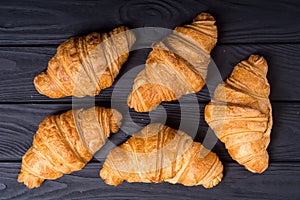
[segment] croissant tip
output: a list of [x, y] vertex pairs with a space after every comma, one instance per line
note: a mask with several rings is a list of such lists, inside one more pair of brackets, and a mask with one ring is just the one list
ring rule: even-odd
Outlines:
[[40, 178], [22, 171], [21, 171], [18, 176], [17, 182], [18, 181], [20, 183], [24, 183], [25, 186], [29, 189], [37, 188], [40, 187], [40, 186], [44, 180]]
[[45, 73], [43, 72], [41, 73], [34, 77], [34, 78], [33, 82], [36, 89], [39, 93], [42, 93], [43, 91], [41, 88], [42, 84], [40, 84], [41, 80], [43, 80], [43, 78], [45, 75]]
[[50, 79], [47, 73], [46, 72], [42, 72], [36, 76], [35, 77], [33, 82], [35, 87], [39, 94], [45, 95], [46, 96], [50, 98], [61, 98], [66, 96], [57, 88], [57, 87], [52, 84]]
[[255, 173], [262, 174], [265, 170], [266, 172], [267, 167], [268, 169], [268, 163], [267, 165], [257, 166], [258, 167], [249, 166], [245, 166], [246, 169], [253, 173]]
[[124, 25], [123, 25], [120, 26], [114, 29], [117, 29], [125, 31], [130, 29], [126, 26]]
[[219, 184], [221, 181], [223, 177], [223, 173], [222, 172], [210, 182], [206, 184], [203, 184], [203, 187], [207, 188], [211, 188]]
[[263, 56], [254, 54], [250, 56], [249, 59], [250, 60], [254, 62], [263, 61], [265, 60]]
[[269, 163], [269, 156], [266, 150], [264, 153], [260, 155], [253, 158], [247, 162], [243, 164], [247, 170], [251, 171], [252, 173], [256, 173], [260, 174], [264, 172], [268, 167]]
[[204, 12], [201, 13], [194, 18], [194, 21], [215, 21], [215, 19], [211, 14]]
[[263, 56], [259, 55], [256, 55], [254, 54], [249, 57], [247, 62], [249, 62], [252, 66], [256, 68], [265, 75], [267, 73], [268, 69], [267, 61], [266, 60]]
[[112, 171], [104, 165], [102, 169], [100, 170], [99, 174], [100, 176], [107, 185], [115, 186], [115, 187], [119, 185], [123, 182], [123, 180], [115, 176], [110, 176], [112, 173]]
[[44, 87], [48, 85], [43, 81], [48, 79], [45, 79], [46, 75], [43, 71], [42, 73], [41, 73], [36, 76], [35, 77], [33, 82], [36, 90], [38, 91], [38, 93], [45, 95], [46, 95], [45, 92], [46, 88]]

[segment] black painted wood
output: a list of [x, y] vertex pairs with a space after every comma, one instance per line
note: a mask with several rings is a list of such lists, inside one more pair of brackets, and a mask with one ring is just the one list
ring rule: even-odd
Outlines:
[[[0, 4], [0, 199], [176, 199], [300, 199], [300, 170], [300, 150], [299, 146], [300, 138], [300, 95], [299, 91], [300, 41], [300, 1], [286, 0], [271, 1], [209, 0], [112, 0], [98, 1], [94, 0], [52, 1], [27, 0], [23, 1], [11, 0], [3, 0]], [[58, 45], [71, 36], [87, 34], [92, 31], [107, 31], [122, 24], [135, 28], [151, 26], [157, 27], [172, 28], [190, 21], [194, 16], [203, 11], [207, 11], [214, 15], [217, 20], [219, 35], [217, 47], [213, 50], [212, 55], [223, 79], [230, 75], [234, 65], [254, 53], [264, 55], [269, 64], [268, 78], [271, 85], [271, 98], [273, 109], [274, 124], [269, 148], [270, 158], [270, 167], [262, 175], [252, 174], [231, 160], [222, 143], [218, 142], [213, 149], [220, 157], [225, 167], [225, 175], [223, 181], [215, 188], [207, 190], [202, 187], [184, 187], [180, 185], [158, 184], [125, 183], [118, 187], [106, 186], [98, 176], [100, 170], [105, 156], [104, 149], [82, 170], [53, 181], [46, 181], [40, 189], [29, 190], [17, 182], [17, 175], [20, 169], [22, 156], [30, 146], [38, 125], [46, 116], [62, 112], [72, 108], [72, 101], [78, 107], [86, 107], [88, 102], [94, 102], [93, 98], [76, 99], [68, 98], [53, 100], [38, 94], [35, 90], [32, 81], [35, 75], [46, 69], [48, 60], [54, 55]], [[207, 132], [208, 126], [203, 120], [203, 110], [211, 95], [206, 87], [195, 96], [190, 95], [172, 103], [163, 103], [161, 107], [149, 114], [129, 112], [134, 122], [142, 126], [150, 122], [164, 122], [174, 128], [179, 128], [195, 136], [195, 140], [202, 142], [208, 147], [214, 144], [215, 138], [212, 132]], [[110, 138], [113, 143], [117, 144], [129, 137], [126, 133], [133, 133], [127, 130], [135, 130], [130, 125], [130, 117], [125, 115], [128, 111], [125, 101], [135, 74], [128, 76], [127, 72], [144, 63], [150, 49], [141, 49], [131, 53], [129, 60], [121, 71], [114, 86], [103, 91], [96, 98], [96, 104], [108, 107], [112, 106], [122, 110], [125, 120], [121, 131]], [[218, 83], [216, 82], [208, 87], [212, 90]], [[198, 130], [192, 130], [195, 124], [199, 126]], [[209, 78], [213, 71], [210, 65]], [[127, 84], [119, 84], [125, 79]]]
[[[296, 101], [300, 100], [300, 70], [299, 66], [300, 60], [300, 44], [281, 44], [277, 45], [271, 44], [254, 44], [252, 45], [219, 45], [212, 51], [212, 57], [218, 69], [217, 73], [221, 73], [219, 81], [214, 82], [209, 93], [206, 87], [197, 94], [198, 100], [206, 102], [210, 100], [210, 96], [221, 79], [226, 79], [230, 74], [234, 66], [242, 60], [247, 59], [250, 54], [259, 54], [264, 56], [267, 60], [269, 64], [269, 70], [268, 77], [271, 87], [271, 100], [278, 101]], [[33, 83], [34, 76], [46, 69], [48, 61], [56, 52], [56, 47], [2, 47], [0, 50], [0, 69], [2, 70], [0, 76], [0, 102], [39, 102], [43, 101], [60, 102], [71, 102], [71, 97], [60, 99], [51, 99], [39, 94], [35, 89]], [[121, 85], [114, 93], [114, 99], [126, 98], [131, 90], [133, 81], [139, 70], [133, 70], [138, 66], [144, 64], [150, 49], [142, 49], [132, 52], [127, 63], [123, 66], [115, 84], [116, 85], [118, 80], [127, 80], [126, 85]], [[100, 101], [110, 101], [114, 86], [103, 91], [95, 98]], [[208, 74], [210, 78], [212, 74], [213, 65], [209, 67]]]
[[[65, 111], [73, 107], [69, 104], [5, 104], [0, 106], [1, 111], [0, 114], [0, 161], [21, 161], [21, 158], [30, 146], [33, 139], [33, 136], [37, 129], [40, 122], [47, 116]], [[208, 127], [204, 120], [204, 115], [203, 115], [205, 104], [200, 104], [198, 110], [195, 110], [196, 107], [188, 103], [176, 104], [170, 104], [164, 103], [163, 108], [151, 112], [149, 117], [148, 113], [141, 114], [131, 111], [131, 116], [126, 115], [126, 108], [122, 110], [124, 117], [122, 131], [112, 136], [111, 141], [116, 144], [126, 140], [128, 136], [134, 134], [125, 127], [132, 126], [136, 123], [141, 127], [151, 122], [162, 122], [166, 121], [166, 124], [174, 128], [183, 130], [192, 136], [196, 141], [201, 142], [205, 141], [204, 144], [207, 148], [214, 147], [213, 151], [217, 153], [222, 161], [229, 162], [234, 162], [229, 156], [222, 143], [218, 142], [214, 145], [216, 141], [215, 134], [207, 134]], [[273, 110], [274, 124], [271, 137], [271, 143], [268, 150], [270, 154], [270, 162], [300, 162], [300, 133], [300, 125], [299, 121], [300, 111], [300, 104], [296, 103], [273, 103]], [[108, 106], [102, 103], [97, 103], [95, 105]], [[132, 117], [133, 122], [129, 121]], [[193, 128], [198, 127], [198, 130]]]
[[16, 182], [17, 176], [20, 169], [20, 163], [14, 163], [2, 162], [0, 165], [0, 190], [1, 194], [0, 199], [6, 198], [13, 199], [69, 199], [134, 199], [164, 200], [171, 199], [185, 200], [188, 199], [222, 199], [226, 200], [239, 199], [268, 199], [276, 200], [287, 199], [298, 199], [300, 192], [299, 188], [300, 178], [299, 163], [279, 163], [271, 164], [268, 170], [262, 174], [253, 174], [235, 163], [225, 163], [224, 168], [224, 179], [219, 185], [211, 189], [206, 189], [201, 186], [191, 187], [185, 187], [181, 185], [172, 185], [167, 183], [155, 184], [133, 183], [124, 183], [117, 187], [106, 185], [99, 177], [99, 171], [103, 164], [99, 162], [90, 163], [82, 170], [69, 175], [65, 175], [61, 178], [53, 181], [47, 181], [38, 189], [29, 190], [23, 185]]
[[299, 1], [284, 0], [276, 1], [254, 1], [240, 2], [239, 0], [225, 1], [217, 0], [213, 1], [207, 0], [185, 0], [184, 2], [179, 0], [174, 1], [170, 0], [131, 0], [125, 1], [121, 0], [99, 1], [61, 1], [59, 0], [43, 2], [37, 0], [29, 1], [21, 1], [13, 0], [2, 3], [0, 11], [0, 45], [29, 45], [58, 44], [69, 37], [75, 35], [87, 33], [93, 31], [102, 31], [107, 30], [122, 24], [128, 25], [134, 28], [141, 27], [150, 26], [172, 28], [176, 26], [189, 21], [197, 14], [203, 11], [208, 11], [215, 15], [218, 21], [220, 38], [218, 43], [267, 43], [300, 42], [300, 27], [296, 25], [300, 22]]

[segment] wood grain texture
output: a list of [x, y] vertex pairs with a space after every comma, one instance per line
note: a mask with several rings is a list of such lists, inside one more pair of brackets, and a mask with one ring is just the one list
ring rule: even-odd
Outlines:
[[[258, 45], [219, 45], [212, 51], [212, 57], [217, 66], [218, 71], [215, 73], [221, 75], [220, 79], [210, 85], [210, 93], [206, 86], [197, 95], [199, 101], [206, 102], [210, 100], [210, 96], [221, 79], [225, 79], [230, 75], [233, 68], [238, 62], [245, 59], [251, 54], [261, 54], [267, 59], [269, 66], [268, 78], [271, 86], [271, 100], [280, 101], [296, 101], [300, 100], [300, 70], [299, 66], [300, 60], [300, 44]], [[0, 102], [33, 102], [50, 101], [50, 99], [38, 93], [35, 89], [33, 83], [34, 76], [46, 69], [48, 61], [55, 53], [56, 49], [53, 47], [14, 47], [6, 48], [2, 47], [0, 50], [0, 69], [2, 70], [0, 76]], [[142, 49], [132, 52], [127, 63], [123, 67], [120, 72], [113, 87], [103, 90], [95, 99], [102, 101], [110, 101], [114, 87], [117, 83], [117, 81], [127, 79], [126, 84], [121, 85], [115, 92], [115, 99], [126, 100], [128, 94], [130, 93], [135, 76], [139, 71], [136, 66], [144, 64], [150, 49]], [[72, 98], [68, 97], [61, 99], [51, 99], [51, 102], [71, 102]], [[211, 65], [208, 70], [208, 77], [214, 76]]]
[[[271, 1], [209, 0], [111, 0], [100, 1], [94, 0], [50, 1], [28, 0], [21, 1], [13, 0], [5, 0], [0, 3], [0, 150], [0, 199], [177, 199], [300, 199], [300, 169], [300, 89], [300, 25], [300, 1], [288, 0]], [[270, 167], [261, 175], [249, 173], [230, 158], [222, 143], [215, 144], [216, 138], [204, 121], [203, 110], [211, 95], [208, 88], [212, 91], [219, 82], [212, 83], [195, 95], [186, 96], [178, 101], [163, 104], [151, 113], [137, 113], [127, 107], [126, 98], [130, 91], [138, 66], [144, 64], [150, 50], [142, 49], [132, 52], [128, 61], [121, 71], [114, 86], [103, 91], [95, 98], [72, 99], [71, 97], [54, 100], [43, 96], [37, 93], [32, 82], [35, 75], [46, 69], [48, 60], [55, 54], [56, 48], [59, 44], [72, 36], [88, 34], [93, 31], [108, 31], [122, 24], [134, 28], [152, 26], [172, 29], [176, 26], [189, 22], [194, 16], [203, 11], [211, 12], [217, 20], [219, 35], [217, 47], [212, 51], [212, 57], [216, 64], [223, 80], [227, 78], [236, 64], [254, 53], [263, 55], [269, 63], [268, 79], [271, 85], [271, 97], [273, 109], [274, 124], [271, 136], [271, 142], [268, 149], [270, 156]], [[54, 181], [46, 181], [40, 189], [29, 190], [16, 181], [21, 165], [21, 158], [30, 146], [35, 132], [40, 122], [48, 115], [60, 113], [72, 108], [71, 100], [78, 107], [85, 107], [88, 102], [107, 107], [112, 105], [121, 110], [126, 119], [121, 131], [109, 138], [115, 145], [127, 139], [136, 127], [131, 125], [130, 118], [138, 125], [143, 126], [150, 122], [165, 122], [170, 126], [190, 133], [196, 141], [203, 142], [206, 147], [214, 146], [213, 150], [219, 155], [224, 164], [225, 170], [224, 180], [215, 188], [207, 190], [202, 187], [184, 187], [180, 185], [125, 183], [116, 188], [105, 185], [98, 175], [108, 149], [114, 145], [110, 143], [82, 170]], [[213, 77], [213, 71], [209, 69], [209, 76]], [[132, 70], [132, 74], [126, 73]]]
[[179, 0], [171, 1], [173, 0], [131, 0], [125, 1], [121, 0], [99, 1], [94, 0], [86, 1], [79, 0], [75, 1], [40, 1], [36, 0], [30, 1], [14, 1], [7, 1], [0, 7], [0, 45], [25, 45], [58, 44], [69, 37], [94, 31], [102, 31], [111, 29], [122, 24], [129, 25], [134, 28], [152, 26], [158, 27], [173, 28], [176, 26], [189, 21], [197, 14], [203, 11], [208, 11], [215, 15], [218, 22], [219, 32], [220, 38], [219, 43], [265, 43], [300, 42], [300, 27], [297, 25], [300, 20], [300, 13], [298, 12], [299, 2], [290, 0], [270, 1], [272, 0], [262, 1], [241, 2], [238, 0], [225, 1], [195, 0], [186, 0], [184, 3]]
[[[5, 104], [0, 106], [1, 110], [0, 115], [0, 161], [20, 161], [22, 157], [31, 145], [35, 131], [36, 131], [40, 122], [48, 115], [60, 113], [72, 108], [70, 104]], [[208, 149], [212, 144], [213, 149], [220, 157], [221, 161], [234, 162], [229, 156], [223, 144], [220, 142], [215, 143], [217, 140], [213, 133], [207, 133], [208, 127], [204, 120], [203, 115], [205, 104], [200, 104], [198, 110], [195, 107], [185, 103], [180, 104], [168, 104], [164, 103], [162, 108], [155, 110], [148, 115], [147, 113], [141, 114], [131, 111], [131, 117], [134, 122], [140, 125], [140, 128], [150, 122], [162, 122], [166, 121], [166, 124], [174, 128], [183, 130], [191, 135], [195, 140], [203, 143]], [[294, 103], [273, 103], [273, 110], [274, 124], [271, 136], [271, 143], [268, 149], [271, 162], [300, 162], [300, 133], [300, 125], [299, 121], [300, 111], [300, 104]], [[126, 115], [123, 110], [124, 117], [122, 131], [112, 136], [111, 141], [116, 144], [124, 141], [132, 134], [136, 131], [129, 132], [126, 126], [133, 126], [130, 122], [130, 116]], [[104, 106], [108, 106], [98, 102], [97, 105]]]
[[54, 181], [47, 181], [38, 189], [29, 190], [22, 184], [16, 182], [17, 176], [20, 169], [20, 163], [12, 163], [2, 162], [0, 165], [0, 190], [1, 194], [0, 199], [97, 199], [140, 199], [155, 200], [176, 199], [180, 200], [195, 199], [222, 199], [226, 200], [237, 199], [271, 199], [275, 200], [284, 199], [297, 199], [300, 194], [299, 186], [300, 182], [300, 167], [299, 163], [277, 163], [271, 164], [267, 171], [260, 175], [251, 173], [243, 169], [235, 163], [225, 163], [224, 168], [224, 177], [221, 183], [217, 186], [211, 189], [206, 189], [201, 186], [191, 187], [185, 187], [181, 185], [172, 185], [167, 183], [155, 184], [134, 183], [130, 184], [126, 182], [117, 187], [109, 186], [104, 183], [99, 177], [99, 171], [103, 164], [99, 162], [90, 163], [82, 170], [69, 175], [65, 175], [61, 178]]

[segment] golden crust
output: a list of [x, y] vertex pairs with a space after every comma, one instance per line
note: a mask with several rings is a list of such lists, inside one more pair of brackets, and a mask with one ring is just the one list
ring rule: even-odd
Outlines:
[[82, 169], [91, 158], [96, 151], [100, 149], [111, 132], [117, 132], [120, 125], [121, 115], [118, 111], [99, 107], [95, 107], [85, 110], [71, 110], [61, 114], [47, 117], [41, 122], [35, 135], [32, 147], [26, 152], [22, 159], [22, 167], [18, 179], [19, 182], [23, 182], [28, 188], [39, 187], [45, 179], [56, 179], [60, 177], [64, 174], [68, 174]]
[[52, 98], [59, 98], [67, 96], [72, 96], [82, 97], [87, 95], [94, 96], [98, 94], [103, 89], [111, 86], [121, 67], [126, 62], [131, 47], [135, 41], [135, 35], [126, 27], [122, 26], [113, 30], [109, 33], [102, 33], [102, 34], [94, 32], [84, 37], [73, 37], [61, 44], [57, 49], [56, 55], [49, 61], [47, 70], [36, 76], [34, 80], [34, 84], [38, 92]]
[[[210, 52], [217, 42], [217, 30], [214, 18], [210, 15], [206, 13], [202, 13], [193, 19], [195, 20], [191, 24], [180, 27], [176, 27], [172, 34], [167, 37], [163, 40], [153, 45], [153, 50], [149, 55], [147, 60], [145, 69], [140, 72], [135, 79], [132, 92], [128, 97], [128, 103], [129, 107], [134, 109], [139, 112], [146, 112], [152, 110], [163, 101], [169, 101], [178, 99], [183, 95], [198, 92], [205, 84], [205, 80], [207, 73], [207, 68], [210, 61]], [[153, 99], [153, 96], [156, 96], [160, 98]], [[156, 88], [151, 90], [149, 86]]]
[[[176, 100], [176, 97], [173, 91], [172, 91], [168, 88], [158, 84], [143, 84], [139, 89], [139, 90], [134, 93], [132, 93], [130, 98], [128, 98], [128, 104], [132, 105], [136, 110], [142, 110], [144, 111], [153, 109], [152, 104], [158, 105], [160, 102], [165, 101], [169, 101]], [[135, 99], [139, 99], [137, 98], [144, 99], [144, 101], [137, 102], [131, 100]]]
[[218, 86], [215, 91], [213, 100], [205, 107], [205, 120], [214, 131], [219, 139], [224, 143], [232, 158], [252, 172], [261, 173], [267, 169], [269, 156], [267, 150], [270, 140], [270, 135], [273, 122], [272, 119], [272, 108], [269, 100], [270, 88], [268, 81], [266, 77], [268, 69], [266, 60], [261, 56], [255, 55], [251, 55], [248, 60], [243, 61], [236, 66], [231, 75], [226, 81]]
[[161, 124], [151, 124], [132, 136], [128, 141], [112, 150], [110, 152], [106, 160], [100, 173], [101, 178], [108, 184], [116, 186], [120, 184], [125, 180], [128, 182], [134, 182], [157, 183], [165, 181], [173, 184], [180, 183], [187, 186], [203, 185], [204, 187], [209, 188], [218, 184], [222, 178], [223, 167], [216, 154], [207, 150], [199, 143], [193, 142], [192, 138], [183, 132], [175, 130]]

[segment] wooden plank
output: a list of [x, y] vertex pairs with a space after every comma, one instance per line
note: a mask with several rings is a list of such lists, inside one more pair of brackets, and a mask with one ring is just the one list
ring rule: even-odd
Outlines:
[[[271, 100], [280, 101], [300, 101], [300, 71], [299, 67], [300, 63], [300, 44], [285, 44], [275, 45], [271, 44], [269, 45], [219, 45], [213, 50], [212, 57], [217, 66], [213, 68], [213, 65], [209, 67], [208, 76], [211, 77], [220, 74], [220, 78], [209, 86], [213, 92], [215, 86], [219, 83], [221, 79], [226, 79], [230, 74], [234, 66], [240, 61], [245, 59], [251, 54], [256, 53], [265, 56], [269, 64], [269, 70], [268, 77], [271, 87]], [[5, 48], [0, 48], [0, 68], [2, 73], [0, 75], [0, 102], [33, 102], [50, 101], [50, 99], [42, 95], [38, 94], [34, 87], [33, 82], [34, 76], [46, 69], [48, 61], [55, 53], [55, 48], [45, 47], [33, 47], [19, 48], [15, 47]], [[102, 91], [100, 95], [96, 97], [97, 100], [106, 101], [110, 101], [113, 90], [114, 92], [114, 99], [125, 100], [131, 90], [133, 81], [137, 73], [142, 69], [137, 66], [144, 64], [150, 49], [142, 49], [137, 51], [132, 52], [127, 63], [123, 67], [115, 82], [126, 79], [124, 84], [118, 84], [116, 91], [113, 87]], [[197, 95], [198, 100], [207, 102], [210, 98], [210, 93], [205, 86]], [[71, 102], [72, 98], [67, 98], [51, 100], [51, 102]], [[217, 73], [213, 74], [212, 69], [218, 69]]]
[[[300, 132], [299, 118], [300, 114], [300, 71], [298, 67], [300, 63], [300, 26], [296, 25], [300, 22], [300, 2], [291, 0], [265, 1], [256, 0], [245, 2], [237, 0], [214, 1], [204, 0], [131, 0], [125, 1], [119, 0], [101, 1], [91, 0], [87, 1], [77, 0], [69, 1], [3, 0], [0, 7], [0, 169], [0, 199], [160, 199], [299, 199], [300, 171]], [[212, 132], [208, 132], [208, 127], [204, 120], [203, 112], [205, 105], [210, 99], [207, 87], [197, 94], [195, 98], [192, 94], [177, 101], [163, 104], [156, 110], [150, 113], [137, 113], [131, 110], [127, 113], [126, 97], [131, 89], [134, 73], [128, 76], [127, 72], [144, 63], [150, 49], [135, 50], [120, 73], [114, 86], [103, 91], [96, 98], [96, 104], [107, 107], [111, 105], [122, 110], [124, 117], [122, 130], [109, 139], [116, 144], [128, 139], [130, 130], [138, 129], [130, 123], [130, 118], [138, 125], [143, 126], [150, 122], [164, 122], [174, 128], [178, 128], [191, 134], [196, 141], [203, 142], [206, 147], [212, 146], [224, 164], [224, 180], [216, 187], [209, 190], [200, 187], [186, 187], [164, 183], [158, 184], [124, 183], [118, 187], [107, 186], [99, 177], [99, 171], [105, 158], [105, 148], [82, 170], [53, 181], [46, 181], [40, 189], [29, 190], [22, 184], [17, 183], [17, 178], [21, 165], [21, 158], [30, 146], [35, 132], [39, 124], [46, 116], [62, 112], [71, 108], [73, 102], [78, 108], [94, 102], [94, 98], [72, 99], [71, 97], [53, 100], [38, 94], [35, 90], [32, 82], [35, 75], [46, 69], [48, 60], [55, 54], [56, 46], [71, 36], [86, 34], [93, 31], [107, 31], [122, 24], [135, 28], [151, 26], [170, 28], [189, 22], [194, 16], [203, 11], [207, 11], [216, 16], [219, 34], [218, 46], [212, 51], [212, 57], [217, 65], [223, 80], [229, 76], [235, 64], [254, 53], [265, 56], [270, 66], [268, 76], [271, 86], [271, 97], [273, 109], [274, 124], [271, 136], [271, 143], [268, 149], [270, 156], [270, 167], [261, 175], [249, 173], [230, 158], [222, 143], [216, 142], [216, 138]], [[208, 85], [212, 91], [218, 83]], [[209, 76], [215, 75], [209, 69]], [[127, 84], [122, 84], [124, 79]], [[198, 106], [197, 101], [201, 102]]]
[[[56, 52], [56, 48], [52, 47], [14, 47], [6, 48], [0, 47], [0, 68], [2, 73], [0, 75], [0, 102], [50, 102], [71, 102], [73, 97], [69, 97], [58, 99], [50, 99], [44, 95], [40, 95], [35, 89], [33, 82], [34, 77], [46, 69], [49, 61]], [[122, 70], [117, 78], [117, 80], [128, 70], [136, 66], [144, 63], [147, 57], [149, 50], [145, 49], [138, 52], [132, 52], [127, 64], [124, 65]], [[101, 91], [100, 95], [96, 97], [97, 100], [106, 101], [110, 101], [113, 89], [113, 87]], [[132, 83], [129, 83], [128, 87], [120, 89], [120, 94], [129, 94]], [[133, 82], [136, 73], [130, 76], [130, 80]]]
[[296, 78], [300, 76], [300, 68], [298, 67], [300, 62], [300, 49], [298, 45], [283, 44], [281, 45], [231, 45], [220, 45], [214, 49], [212, 56], [224, 80], [230, 75], [234, 66], [239, 62], [248, 58], [252, 54], [258, 54], [263, 56], [266, 58], [269, 67], [267, 77], [271, 87], [271, 94], [270, 96], [271, 100], [279, 101], [283, 101], [300, 100], [300, 90], [296, 88], [300, 87], [300, 78]]
[[[218, 22], [219, 39], [220, 43], [233, 43], [237, 44], [242, 43], [282, 43], [299, 42], [299, 27], [297, 28], [292, 28], [293, 24], [299, 21], [300, 13], [298, 12], [300, 4], [299, 1], [280, 0], [275, 2], [270, 0], [264, 1], [247, 1], [242, 2], [238, 0], [220, 1], [209, 1], [209, 0], [204, 3], [207, 7], [209, 11], [215, 15]], [[298, 32], [297, 34], [287, 31], [282, 30], [284, 29], [288, 30], [292, 29]]]
[[[222, 161], [230, 162], [234, 162], [229, 156], [221, 141], [216, 143], [217, 139], [213, 133], [207, 133], [208, 126], [204, 121], [203, 111], [206, 104], [196, 105], [184, 104], [163, 104], [164, 109], [158, 109], [150, 113], [150, 117], [147, 113], [140, 114], [140, 113], [131, 112], [131, 117], [126, 114], [127, 107], [115, 107], [122, 112], [124, 117], [123, 122], [122, 131], [112, 136], [111, 141], [116, 144], [125, 141], [128, 136], [140, 129], [128, 129], [128, 127], [133, 127], [134, 123], [131, 123], [131, 119], [136, 123], [142, 127], [151, 122], [158, 122], [165, 123], [174, 128], [183, 130], [191, 135], [196, 141], [204, 143], [207, 148], [214, 147], [213, 151], [219, 155]], [[0, 107], [0, 120], [0, 161], [20, 161], [24, 154], [31, 145], [33, 135], [37, 129], [40, 122], [47, 116], [53, 114], [62, 112], [72, 108], [70, 104], [2, 104]], [[300, 162], [300, 145], [300, 125], [299, 121], [300, 103], [273, 103], [273, 108], [274, 124], [271, 137], [271, 143], [268, 150], [270, 154], [271, 163], [279, 161], [286, 162]], [[101, 103], [96, 105], [109, 106]]]
[[105, 31], [122, 24], [128, 25], [134, 28], [152, 26], [170, 28], [189, 22], [200, 12], [207, 11], [213, 14], [218, 21], [219, 35], [219, 43], [271, 43], [294, 42], [300, 42], [300, 27], [296, 25], [300, 22], [299, 1], [288, 0], [272, 1], [271, 0], [263, 1], [256, 0], [242, 3], [238, 0], [216, 1], [205, 0], [197, 1], [195, 0], [177, 1], [167, 0], [161, 1], [157, 0], [153, 1], [136, 0], [126, 1], [120, 0], [100, 1], [92, 0], [87, 2], [79, 0], [68, 2], [58, 0], [41, 2], [37, 0], [29, 1], [6, 0], [2, 2], [0, 10], [1, 15], [0, 20], [0, 45], [25, 45], [58, 44], [70, 37], [76, 35], [85, 34], [92, 31]]
[[0, 134], [1, 140], [0, 144], [1, 160], [13, 160], [14, 156], [11, 155], [19, 155], [19, 160], [31, 145], [33, 135], [37, 129], [39, 124], [43, 119], [49, 115], [64, 111], [69, 109], [72, 107], [69, 105], [59, 105], [61, 104], [53, 105], [42, 104], [38, 105], [24, 105], [21, 104], [17, 105], [1, 105], [0, 120], [0, 128], [1, 132]]
[[166, 183], [156, 184], [134, 183], [124, 183], [117, 187], [109, 186], [104, 183], [99, 177], [99, 171], [103, 165], [98, 162], [94, 163], [90, 163], [82, 170], [69, 175], [65, 175], [61, 178], [53, 181], [46, 181], [39, 189], [28, 190], [23, 184], [17, 183], [17, 175], [20, 169], [20, 163], [1, 163], [0, 164], [0, 183], [1, 199], [88, 199], [142, 199], [153, 200], [176, 199], [180, 200], [193, 199], [250, 199], [298, 199], [300, 194], [299, 186], [300, 182], [300, 163], [272, 163], [266, 172], [260, 175], [250, 173], [239, 166], [235, 163], [224, 163], [224, 177], [221, 183], [217, 186], [211, 189], [205, 189], [201, 186], [191, 187], [185, 187], [179, 184], [173, 185]]

